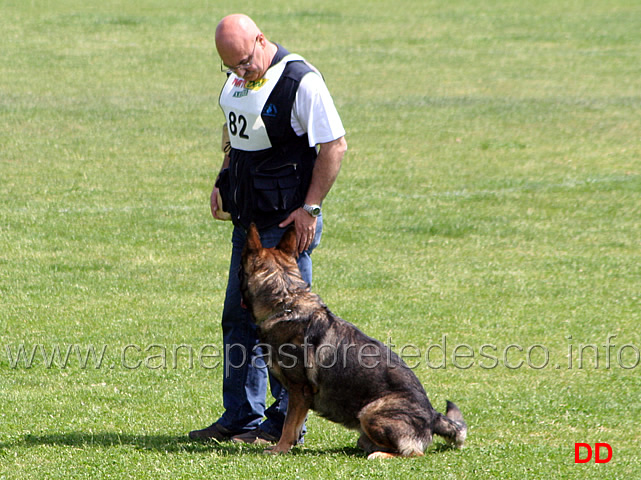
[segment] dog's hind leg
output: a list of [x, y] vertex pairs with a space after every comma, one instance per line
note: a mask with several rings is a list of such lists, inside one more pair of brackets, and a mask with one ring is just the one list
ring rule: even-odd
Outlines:
[[385, 450], [382, 446], [378, 445], [371, 440], [363, 431], [357, 442], [357, 447], [363, 450], [367, 455], [377, 452], [383, 451]]
[[368, 459], [372, 459], [379, 458], [377, 459], [391, 458], [395, 457], [400, 456], [400, 454], [386, 449], [375, 443], [364, 433], [362, 433], [357, 443], [358, 447], [365, 451], [368, 456]]
[[300, 436], [306, 417], [311, 405], [312, 397], [309, 395], [305, 395], [305, 390], [306, 386], [302, 384], [288, 385], [289, 400], [283, 428], [279, 442], [274, 447], [266, 448], [265, 453], [287, 453], [297, 442]]
[[360, 426], [363, 433], [357, 444], [369, 454], [368, 459], [381, 458], [388, 458], [396, 456], [422, 456], [425, 449], [431, 442], [431, 432], [418, 432], [413, 424], [402, 415], [398, 415], [399, 409], [399, 399], [392, 397], [384, 397], [373, 402], [365, 407], [359, 414]]
[[446, 415], [436, 412], [436, 417], [433, 424], [433, 432], [446, 439], [446, 441], [457, 448], [461, 448], [463, 445], [467, 435], [467, 426], [463, 419], [462, 413], [459, 409], [453, 402], [447, 401]]

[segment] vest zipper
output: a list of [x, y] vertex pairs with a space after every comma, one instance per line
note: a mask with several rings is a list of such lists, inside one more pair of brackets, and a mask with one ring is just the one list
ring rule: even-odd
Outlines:
[[286, 167], [291, 166], [293, 167], [296, 172], [298, 164], [299, 163], [285, 163], [287, 164], [282, 164], [277, 166], [265, 169], [264, 170], [261, 166], [257, 167], [255, 171], [258, 173], [266, 173], [280, 170]]

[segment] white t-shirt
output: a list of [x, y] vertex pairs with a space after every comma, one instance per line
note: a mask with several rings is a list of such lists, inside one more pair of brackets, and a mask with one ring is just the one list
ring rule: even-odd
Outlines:
[[310, 72], [303, 77], [297, 91], [291, 117], [291, 126], [299, 137], [307, 132], [310, 147], [338, 139], [345, 135], [345, 131], [326, 84], [318, 73]]

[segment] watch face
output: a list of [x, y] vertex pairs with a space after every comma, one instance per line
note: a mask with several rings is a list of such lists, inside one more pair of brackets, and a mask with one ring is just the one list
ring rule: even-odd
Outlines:
[[314, 217], [318, 217], [321, 213], [321, 207], [317, 205], [309, 205], [305, 204], [303, 207], [304, 210]]

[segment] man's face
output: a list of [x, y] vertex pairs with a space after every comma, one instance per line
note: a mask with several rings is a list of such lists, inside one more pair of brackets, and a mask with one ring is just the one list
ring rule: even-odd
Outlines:
[[[242, 49], [240, 54], [235, 52], [230, 55], [225, 55], [237, 59], [241, 58], [236, 64], [228, 64], [224, 62], [225, 58], [223, 58], [223, 67], [233, 72], [238, 76], [248, 81], [254, 81], [260, 79], [264, 73], [261, 68], [262, 62], [262, 54], [264, 49], [261, 35], [258, 35], [254, 40], [251, 50], [247, 52], [248, 48], [246, 46]], [[246, 53], [242, 54], [244, 49]]]

